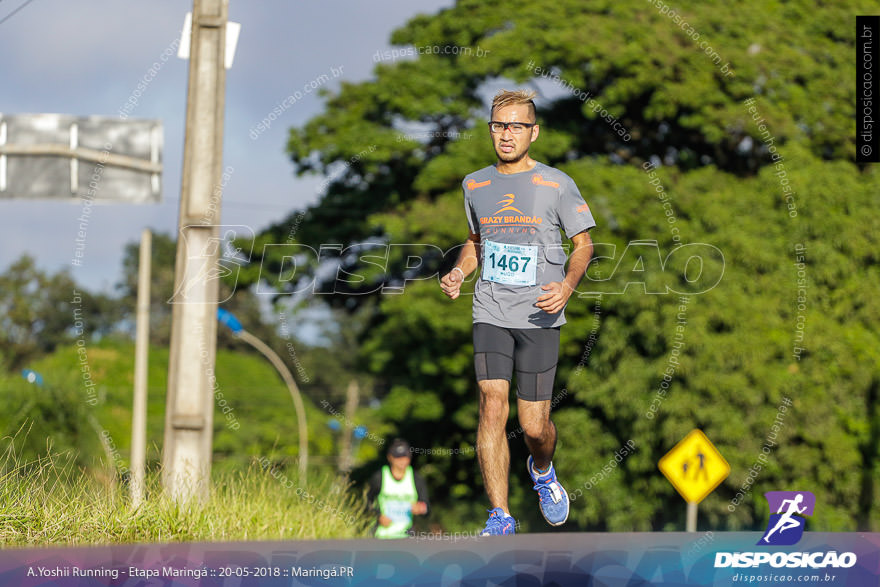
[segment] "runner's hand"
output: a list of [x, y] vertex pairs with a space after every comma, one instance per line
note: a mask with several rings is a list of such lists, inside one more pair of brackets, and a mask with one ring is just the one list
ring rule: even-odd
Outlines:
[[389, 517], [384, 515], [380, 515], [379, 518], [378, 523], [383, 527], [387, 527], [391, 525], [392, 521]]
[[552, 282], [542, 286], [542, 290], [546, 291], [547, 293], [538, 297], [536, 305], [539, 309], [551, 314], [557, 313], [564, 308], [573, 291], [571, 288], [562, 282]]
[[463, 271], [459, 269], [454, 269], [442, 277], [440, 281], [442, 290], [450, 299], [455, 300], [460, 295], [460, 289], [464, 279]]

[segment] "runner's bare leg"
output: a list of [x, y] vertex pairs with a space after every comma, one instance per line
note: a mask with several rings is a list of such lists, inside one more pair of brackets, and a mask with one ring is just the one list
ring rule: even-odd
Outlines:
[[556, 427], [550, 419], [550, 400], [538, 401], [527, 401], [517, 398], [517, 408], [520, 425], [524, 433], [524, 440], [532, 456], [535, 467], [544, 470], [550, 465], [555, 449], [557, 437]]
[[509, 449], [505, 431], [509, 413], [508, 395], [509, 391], [509, 382], [503, 379], [479, 380], [479, 423], [477, 433], [477, 455], [487, 494], [491, 505], [509, 513], [508, 503]]

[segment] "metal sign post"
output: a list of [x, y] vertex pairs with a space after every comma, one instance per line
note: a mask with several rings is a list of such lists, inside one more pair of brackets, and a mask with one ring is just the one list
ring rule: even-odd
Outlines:
[[[161, 196], [161, 172], [162, 126], [159, 120], [120, 119], [97, 116], [80, 117], [62, 114], [0, 114], [0, 199], [48, 199], [80, 204], [84, 207], [78, 219], [80, 228], [72, 265], [80, 265], [85, 249], [85, 229], [93, 203], [159, 203]], [[142, 234], [138, 281], [136, 346], [131, 455], [131, 504], [136, 507], [143, 501], [145, 467], [150, 254], [151, 232], [145, 229]], [[111, 466], [113, 461], [108, 441], [94, 417], [89, 414], [89, 420], [101, 440]]]
[[145, 487], [146, 433], [149, 337], [150, 290], [152, 236], [150, 229], [143, 229], [141, 237], [139, 256], [136, 316], [136, 332], [134, 393], [132, 417], [131, 466], [130, 492], [132, 507], [136, 508], [143, 502]]
[[696, 532], [697, 512], [697, 505], [706, 497], [729, 475], [730, 466], [701, 430], [695, 428], [659, 461], [659, 468], [680, 494], [688, 502], [686, 529], [689, 532]]

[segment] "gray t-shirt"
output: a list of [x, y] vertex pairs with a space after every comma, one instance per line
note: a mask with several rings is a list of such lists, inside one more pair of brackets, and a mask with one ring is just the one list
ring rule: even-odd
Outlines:
[[551, 282], [562, 281], [565, 275], [564, 265], [567, 257], [561, 243], [560, 227], [569, 238], [596, 225], [589, 209], [572, 179], [564, 173], [538, 162], [531, 170], [512, 174], [500, 174], [493, 165], [467, 175], [462, 182], [465, 209], [470, 230], [481, 237], [481, 267], [473, 302], [473, 321], [516, 329], [557, 327], [565, 323], [564, 310], [550, 315], [535, 306], [538, 297], [546, 293], [541, 286]]

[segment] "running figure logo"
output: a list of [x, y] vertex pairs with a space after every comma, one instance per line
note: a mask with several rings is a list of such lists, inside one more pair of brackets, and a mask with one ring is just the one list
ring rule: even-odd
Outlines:
[[495, 213], [496, 216], [506, 211], [513, 211], [521, 215], [525, 214], [517, 208], [513, 206], [515, 196], [512, 192], [504, 195], [504, 198], [496, 203], [502, 206]]
[[815, 505], [815, 495], [808, 491], [773, 491], [764, 494], [768, 502], [771, 513], [765, 534], [757, 544], [762, 545], [794, 545], [802, 538], [805, 524], [805, 516], [812, 516]]

